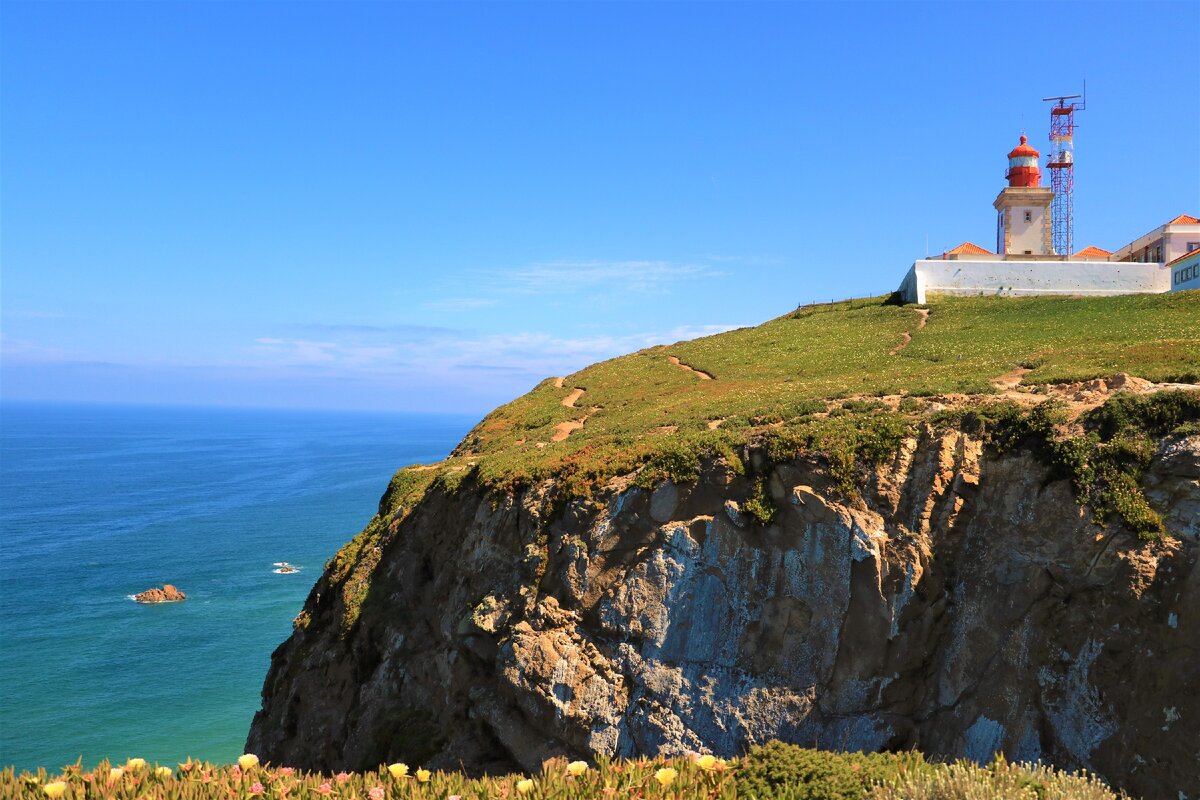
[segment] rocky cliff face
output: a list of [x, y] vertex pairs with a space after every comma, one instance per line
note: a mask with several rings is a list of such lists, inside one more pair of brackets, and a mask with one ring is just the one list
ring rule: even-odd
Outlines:
[[988, 759], [994, 752], [1096, 771], [1118, 786], [1147, 797], [1200, 797], [1200, 437], [1162, 440], [1144, 486], [1175, 537], [1143, 543], [1114, 523], [1103, 529], [1075, 501], [1071, 488], [1028, 454], [993, 455], [969, 435], [926, 430], [865, 478], [858, 498], [841, 496], [819, 460], [767, 465], [763, 453], [747, 452], [780, 512], [764, 527], [738, 509], [753, 487], [721, 462], [708, 463], [697, 483], [638, 490], [628, 477], [612, 481], [594, 500], [556, 503], [553, 482], [516, 494], [492, 494], [467, 483], [452, 495], [433, 490], [359, 557], [374, 565], [361, 613], [347, 631], [342, 588], [328, 574], [315, 585], [294, 635], [275, 652], [247, 747], [270, 761], [312, 768], [369, 768], [393, 758], [477, 770], [533, 768], [551, 755], [628, 755], [695, 750], [731, 755], [770, 738], [837, 749], [919, 748], [928, 755]]

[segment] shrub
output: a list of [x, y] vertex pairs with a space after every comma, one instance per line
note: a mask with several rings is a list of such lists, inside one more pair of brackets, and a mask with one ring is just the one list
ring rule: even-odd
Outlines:
[[737, 777], [738, 795], [757, 800], [775, 798], [791, 800], [857, 800], [864, 797], [866, 786], [847, 760], [835, 754], [820, 752], [778, 742], [772, 742], [764, 746], [753, 748], [744, 761]]
[[745, 512], [759, 523], [763, 525], [768, 525], [773, 521], [778, 509], [766, 489], [766, 479], [760, 476], [755, 482], [753, 495], [741, 504], [741, 510]]
[[760, 800], [855, 800], [868, 797], [870, 788], [880, 782], [898, 780], [910, 773], [932, 770], [919, 753], [886, 754], [837, 753], [808, 749], [775, 741], [760, 747], [754, 747], [742, 761], [737, 773], [738, 796]]
[[959, 762], [937, 770], [909, 772], [895, 780], [874, 787], [869, 796], [873, 800], [974, 800], [979, 797], [994, 800], [1115, 800], [1126, 795], [1118, 795], [1094, 775], [1057, 772], [1043, 765], [1009, 764], [1000, 757], [986, 767], [968, 762]]
[[1104, 440], [1111, 439], [1121, 432], [1132, 429], [1156, 436], [1165, 434], [1186, 423], [1200, 421], [1200, 393], [1187, 391], [1166, 391], [1148, 395], [1116, 394], [1103, 405], [1085, 416], [1084, 421], [1089, 428], [1097, 431]]

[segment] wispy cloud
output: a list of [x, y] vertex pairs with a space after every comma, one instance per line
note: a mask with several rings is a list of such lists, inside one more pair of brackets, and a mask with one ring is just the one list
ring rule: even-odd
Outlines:
[[72, 316], [63, 312], [48, 310], [26, 309], [17, 309], [8, 311], [9, 317], [16, 317], [25, 319], [40, 320], [62, 320], [72, 318]]
[[447, 283], [444, 288], [449, 296], [430, 298], [420, 305], [421, 310], [452, 314], [467, 314], [520, 298], [577, 295], [584, 298], [610, 294], [614, 291], [645, 294], [667, 291], [682, 282], [716, 279], [730, 274], [717, 265], [759, 261], [737, 257], [713, 256], [685, 262], [661, 260], [577, 260], [567, 259], [534, 263], [515, 267], [482, 268], [471, 271], [472, 291], [478, 293], [464, 296], [451, 293], [463, 290], [461, 282]]
[[618, 335], [606, 334], [566, 337], [537, 332], [483, 334], [463, 331], [422, 340], [407, 339], [404, 333], [351, 325], [336, 334], [330, 325], [326, 336], [309, 338], [271, 335], [250, 339], [225, 358], [199, 363], [102, 363], [91, 357], [38, 347], [28, 342], [4, 337], [5, 396], [45, 399], [75, 397], [84, 385], [88, 396], [113, 400], [191, 402], [215, 397], [220, 402], [243, 402], [303, 406], [402, 408], [421, 410], [468, 410], [477, 414], [524, 392], [545, 377], [572, 373], [594, 362], [650, 346], [716, 333], [734, 326], [713, 324], [675, 327]]
[[333, 336], [344, 335], [370, 335], [384, 334], [409, 340], [425, 340], [456, 335], [461, 331], [450, 327], [406, 324], [384, 325], [309, 323], [297, 323], [287, 327], [293, 329]]
[[526, 294], [572, 293], [589, 289], [602, 285], [615, 287], [624, 291], [647, 292], [661, 290], [678, 281], [720, 277], [724, 273], [707, 264], [676, 263], [664, 261], [560, 261], [535, 264], [500, 273], [492, 273], [492, 277], [507, 291]]
[[37, 342], [22, 338], [15, 338], [5, 333], [0, 333], [0, 352], [5, 360], [11, 361], [48, 362], [57, 362], [81, 358], [81, 354], [69, 351], [61, 347], [43, 345]]
[[495, 298], [467, 297], [454, 297], [431, 301], [422, 304], [422, 308], [429, 311], [452, 313], [462, 313], [477, 310], [496, 305], [497, 301]]
[[714, 324], [681, 327], [622, 335], [602, 334], [593, 336], [563, 337], [537, 332], [482, 334], [463, 332], [418, 342], [399, 337], [393, 339], [383, 330], [367, 338], [360, 329], [343, 338], [333, 336], [320, 340], [279, 337], [259, 337], [243, 350], [244, 363], [315, 367], [353, 371], [416, 371], [431, 374], [447, 371], [509, 372], [543, 376], [564, 371], [574, 371], [590, 363], [647, 347], [723, 332], [735, 326]]
[[388, 365], [396, 366], [403, 362], [400, 356], [401, 350], [398, 346], [383, 344], [373, 345], [334, 341], [319, 341], [274, 337], [261, 337], [254, 340], [247, 353], [252, 359], [277, 364], [296, 366], [313, 365], [353, 369], [360, 368], [375, 368]]

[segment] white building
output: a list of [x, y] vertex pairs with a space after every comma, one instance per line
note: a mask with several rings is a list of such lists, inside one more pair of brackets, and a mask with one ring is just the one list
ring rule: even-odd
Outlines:
[[1119, 249], [1110, 256], [1110, 260], [1123, 262], [1166, 263], [1173, 261], [1187, 253], [1200, 249], [1200, 219], [1186, 214], [1177, 217]]
[[1039, 156], [1022, 135], [1020, 145], [1009, 153], [1008, 185], [992, 203], [997, 212], [997, 253], [967, 242], [937, 257], [916, 261], [905, 276], [899, 290], [905, 302], [925, 303], [930, 295], [1069, 295], [1098, 296], [1179, 291], [1200, 287], [1200, 219], [1183, 214], [1113, 253], [1091, 245], [1072, 255], [1055, 255], [1051, 244], [1053, 190], [1040, 186]]

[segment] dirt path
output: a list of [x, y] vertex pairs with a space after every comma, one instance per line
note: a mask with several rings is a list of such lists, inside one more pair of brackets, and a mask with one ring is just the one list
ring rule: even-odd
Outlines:
[[701, 380], [715, 380], [714, 376], [704, 371], [699, 370], [681, 362], [679, 358], [674, 356], [668, 356], [668, 361], [672, 364], [693, 373]]
[[902, 333], [902, 340], [898, 345], [889, 351], [889, 355], [896, 355], [910, 344], [912, 340], [911, 334], [907, 331]]
[[557, 425], [551, 439], [554, 442], [560, 442], [565, 440], [575, 431], [583, 428], [587, 418], [586, 416], [580, 419], [562, 422]]
[[1002, 390], [1014, 390], [1019, 386], [1024, 376], [1033, 370], [1021, 367], [1017, 367], [1009, 372], [995, 378], [990, 381], [991, 385]]
[[[588, 411], [586, 415], [576, 420], [570, 420], [557, 424], [550, 440], [557, 443], [565, 440], [573, 433], [583, 428], [587, 420], [602, 408], [599, 406], [592, 406]], [[544, 443], [539, 443], [539, 446], [544, 446]], [[578, 390], [581, 394], [584, 390]]]
[[[906, 330], [902, 335], [902, 341], [888, 353], [891, 355], [896, 355], [907, 347], [912, 341], [912, 333]], [[920, 330], [926, 326], [930, 312], [929, 309], [915, 309], [919, 316], [915, 330]]]
[[574, 408], [576, 403], [585, 392], [585, 389], [576, 387], [564, 398], [560, 401], [562, 406], [570, 408]]
[[565, 378], [561, 377], [557, 377], [555, 380], [555, 387], [560, 389], [564, 387]]

